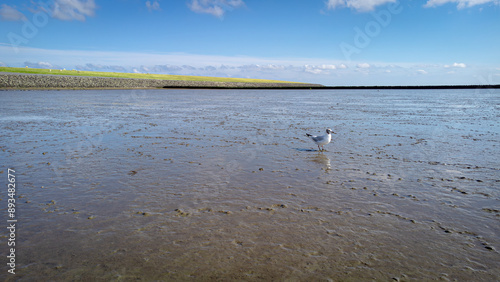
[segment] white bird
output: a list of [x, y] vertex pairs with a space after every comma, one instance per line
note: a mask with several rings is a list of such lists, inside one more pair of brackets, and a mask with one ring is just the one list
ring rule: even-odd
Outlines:
[[[326, 133], [328, 134], [321, 136], [317, 136], [306, 133], [307, 136], [311, 138], [314, 143], [318, 146], [318, 150], [320, 151], [324, 150], [323, 146], [331, 142], [331, 133], [335, 133], [330, 129], [326, 129]], [[320, 147], [321, 145], [321, 149]]]

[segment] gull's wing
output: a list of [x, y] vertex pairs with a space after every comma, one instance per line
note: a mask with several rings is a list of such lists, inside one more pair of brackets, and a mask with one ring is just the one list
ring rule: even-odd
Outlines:
[[320, 142], [324, 140], [325, 140], [326, 136], [317, 136], [308, 134], [309, 137], [315, 142]]

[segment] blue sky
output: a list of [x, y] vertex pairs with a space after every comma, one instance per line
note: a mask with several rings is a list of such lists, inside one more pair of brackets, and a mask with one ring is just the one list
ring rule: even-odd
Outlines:
[[287, 1], [231, 0], [125, 0], [111, 1], [89, 0], [23, 0], [7, 1], [0, 3], [0, 65], [18, 67], [64, 68], [68, 69], [261, 78], [320, 83], [326, 85], [428, 85], [451, 84], [500, 84], [500, 0], [434, 0], [412, 1], [380, 0], [291, 0]]

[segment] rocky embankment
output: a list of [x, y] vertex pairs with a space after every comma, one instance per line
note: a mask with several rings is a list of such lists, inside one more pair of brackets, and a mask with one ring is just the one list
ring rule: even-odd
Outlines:
[[96, 89], [118, 88], [125, 89], [148, 88], [215, 88], [238, 89], [299, 89], [320, 88], [324, 86], [317, 84], [287, 83], [252, 83], [230, 82], [194, 81], [172, 80], [140, 79], [116, 78], [54, 75], [43, 75], [21, 74], [8, 73], [6, 74], [0, 74], [0, 89]]

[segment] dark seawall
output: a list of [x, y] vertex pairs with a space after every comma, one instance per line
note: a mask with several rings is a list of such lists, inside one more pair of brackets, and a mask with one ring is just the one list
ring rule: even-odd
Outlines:
[[325, 86], [317, 84], [289, 83], [253, 83], [231, 82], [195, 81], [171, 80], [141, 79], [117, 78], [53, 75], [43, 75], [21, 74], [7, 73], [9, 74], [0, 74], [0, 89], [95, 89], [105, 89], [110, 88], [125, 89], [148, 88], [207, 88], [230, 89], [300, 89], [321, 88]]

